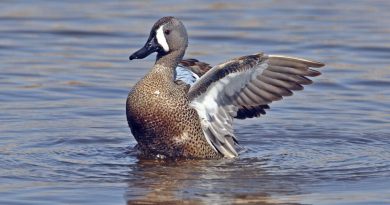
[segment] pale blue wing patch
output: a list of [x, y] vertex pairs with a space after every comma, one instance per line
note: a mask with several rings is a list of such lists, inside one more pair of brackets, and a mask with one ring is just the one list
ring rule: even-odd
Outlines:
[[187, 68], [179, 65], [175, 70], [175, 80], [180, 80], [191, 86], [195, 83], [196, 80], [199, 79], [199, 76], [191, 71]]

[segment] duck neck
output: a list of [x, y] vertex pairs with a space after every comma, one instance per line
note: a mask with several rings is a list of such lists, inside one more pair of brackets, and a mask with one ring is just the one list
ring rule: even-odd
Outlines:
[[172, 51], [164, 55], [162, 55], [158, 54], [157, 57], [155, 64], [155, 68], [154, 70], [160, 73], [160, 72], [164, 72], [163, 76], [164, 76], [168, 77], [170, 81], [174, 81], [175, 71], [176, 68], [182, 59], [184, 55], [185, 51], [185, 49], [180, 49], [182, 50], [178, 50]]

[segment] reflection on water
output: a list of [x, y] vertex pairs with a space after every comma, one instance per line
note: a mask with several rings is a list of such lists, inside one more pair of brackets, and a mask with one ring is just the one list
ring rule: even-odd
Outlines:
[[298, 184], [302, 183], [302, 180], [294, 176], [276, 177], [266, 171], [260, 166], [265, 165], [265, 160], [253, 159], [248, 158], [239, 161], [235, 160], [207, 161], [178, 161], [174, 162], [158, 161], [139, 161], [129, 173], [135, 179], [128, 181], [129, 190], [126, 194], [127, 204], [163, 203], [171, 203], [207, 204], [224, 203], [245, 204], [249, 203], [260, 204], [272, 204], [278, 202], [285, 202], [274, 197], [274, 195], [291, 195], [300, 193]]
[[[183, 204], [390, 204], [390, 105], [390, 38], [390, 4], [386, 1], [357, 1], [353, 3], [336, 1], [316, 2], [302, 0], [298, 2], [265, 1], [259, 2], [219, 2], [201, 1], [182, 3], [174, 0], [138, 2], [132, 1], [26, 1], [0, 1], [0, 204], [151, 204], [156, 203]], [[266, 117], [236, 122], [235, 129], [242, 146], [246, 148], [239, 158], [231, 160], [191, 161], [147, 161], [138, 159], [131, 150], [135, 143], [127, 126], [125, 115], [125, 101], [128, 91], [147, 71], [153, 63], [153, 56], [141, 61], [128, 62], [128, 55], [143, 45], [153, 23], [164, 15], [174, 15], [183, 20], [189, 32], [190, 44], [186, 55], [213, 64], [219, 63], [229, 58], [261, 51], [274, 54], [283, 54], [309, 58], [327, 63], [322, 75], [303, 91], [272, 105]]]

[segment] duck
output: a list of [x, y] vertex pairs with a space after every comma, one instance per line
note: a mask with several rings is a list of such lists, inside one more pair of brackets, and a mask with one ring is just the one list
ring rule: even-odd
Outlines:
[[307, 77], [318, 77], [321, 73], [313, 68], [324, 67], [323, 63], [306, 59], [280, 55], [271, 55], [261, 52], [234, 58], [213, 66], [194, 59], [183, 59], [188, 43], [187, 31], [184, 25], [178, 18], [171, 16], [160, 18], [152, 27], [149, 36], [143, 47], [130, 55], [129, 60], [145, 58], [153, 53], [157, 53], [155, 63], [149, 72], [133, 86], [128, 95], [126, 103], [126, 113], [128, 125], [137, 143], [136, 148], [141, 157], [171, 159], [209, 159], [232, 158], [238, 157], [239, 149], [238, 139], [233, 130], [233, 120], [244, 119], [258, 117], [265, 115], [270, 103], [292, 95], [294, 91], [302, 90], [304, 85], [309, 85], [313, 81]]

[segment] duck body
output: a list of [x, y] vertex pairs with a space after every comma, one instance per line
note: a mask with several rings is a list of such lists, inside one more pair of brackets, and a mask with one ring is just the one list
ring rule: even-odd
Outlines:
[[217, 158], [222, 156], [213, 150], [204, 138], [198, 116], [195, 109], [189, 106], [190, 103], [187, 96], [187, 87], [174, 82], [174, 77], [169, 68], [155, 68], [135, 85], [129, 94], [126, 105], [127, 120], [130, 128], [134, 136], [138, 143], [138, 148], [142, 156], [149, 157], [188, 158]]
[[238, 143], [232, 127], [233, 119], [243, 119], [261, 116], [265, 114], [265, 109], [269, 109], [269, 104], [286, 96], [290, 96], [294, 90], [302, 90], [303, 86], [313, 82], [305, 76], [314, 77], [320, 75], [318, 71], [310, 69], [310, 67], [323, 67], [322, 63], [293, 57], [274, 55], [268, 55], [261, 53], [234, 58], [213, 67], [193, 59], [183, 60], [188, 43], [186, 30], [182, 22], [173, 17], [164, 17], [156, 22], [153, 26], [146, 44], [142, 48], [131, 55], [130, 60], [143, 58], [157, 51], [156, 62], [152, 69], [133, 87], [128, 96], [126, 104], [127, 121], [133, 135], [138, 143], [137, 147], [142, 157], [157, 158], [213, 159], [225, 157], [230, 158], [239, 156], [236, 150]]

